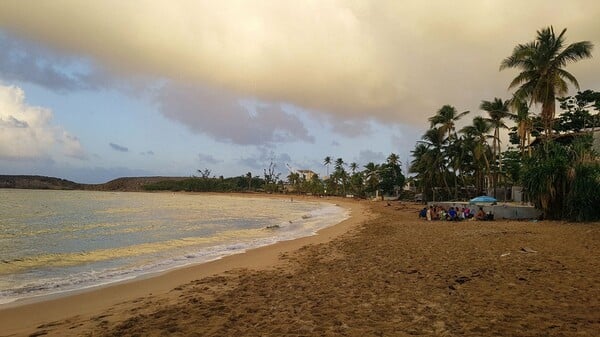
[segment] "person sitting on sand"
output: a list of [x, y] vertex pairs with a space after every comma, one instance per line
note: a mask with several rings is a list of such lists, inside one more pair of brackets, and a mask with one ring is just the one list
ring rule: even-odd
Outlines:
[[454, 207], [450, 207], [449, 211], [448, 212], [448, 220], [453, 221], [457, 220], [457, 213]]
[[458, 213], [458, 220], [460, 221], [465, 220], [466, 216], [465, 209], [464, 206]]
[[475, 216], [475, 219], [478, 220], [486, 220], [487, 216], [485, 212], [483, 211], [482, 207], [479, 207], [479, 209]]
[[427, 216], [427, 209], [425, 206], [419, 213], [419, 219], [424, 218], [428, 217]]

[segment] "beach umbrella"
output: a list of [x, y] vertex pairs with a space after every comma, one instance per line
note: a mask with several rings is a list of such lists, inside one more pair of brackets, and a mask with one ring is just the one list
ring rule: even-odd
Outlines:
[[479, 205], [485, 204], [486, 205], [493, 205], [497, 203], [497, 201], [495, 198], [488, 196], [479, 196], [474, 198], [469, 201], [470, 204]]

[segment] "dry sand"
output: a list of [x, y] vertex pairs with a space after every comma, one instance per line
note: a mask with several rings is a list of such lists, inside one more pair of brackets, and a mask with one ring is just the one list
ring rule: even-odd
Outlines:
[[346, 204], [353, 208], [351, 221], [332, 227], [313, 237], [281, 243], [210, 263], [176, 271], [157, 277], [52, 300], [0, 311], [0, 335], [107, 336], [460, 336], [598, 336], [600, 331], [600, 223], [574, 224], [559, 222], [494, 221], [490, 222], [427, 222], [417, 219], [418, 205], [359, 202]]

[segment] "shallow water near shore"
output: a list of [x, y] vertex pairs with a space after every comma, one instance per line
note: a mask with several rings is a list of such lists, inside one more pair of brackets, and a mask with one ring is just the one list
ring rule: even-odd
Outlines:
[[318, 230], [344, 220], [350, 215], [343, 208], [324, 202], [311, 202], [259, 197], [170, 193], [10, 190], [0, 190], [0, 304], [12, 302], [18, 299], [82, 289], [129, 279], [142, 275], [159, 272], [191, 264], [206, 262], [253, 248], [313, 234]]

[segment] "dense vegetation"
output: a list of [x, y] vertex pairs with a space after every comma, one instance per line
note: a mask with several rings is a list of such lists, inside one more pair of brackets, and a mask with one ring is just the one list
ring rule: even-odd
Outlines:
[[[512, 54], [501, 62], [500, 69], [515, 68], [521, 71], [508, 86], [516, 89], [512, 97], [506, 100], [495, 98], [491, 101], [483, 100], [479, 107], [486, 115], [473, 118], [472, 123], [456, 132], [455, 123], [469, 112], [458, 113], [454, 107], [445, 104], [430, 120], [430, 127], [415, 147], [410, 171], [416, 175], [411, 178], [427, 200], [439, 200], [462, 199], [482, 194], [490, 194], [501, 199], [508, 194], [505, 187], [515, 185], [523, 186], [526, 195], [549, 219], [600, 220], [600, 163], [598, 155], [593, 148], [593, 135], [596, 127], [600, 127], [600, 93], [589, 89], [574, 96], [556, 98], [567, 93], [567, 81], [579, 89], [578, 81], [563, 68], [568, 63], [591, 57], [592, 44], [586, 40], [565, 46], [564, 41], [565, 30], [556, 36], [553, 27], [539, 30], [534, 41], [516, 46]], [[509, 129], [506, 123], [510, 119], [516, 125], [510, 129], [510, 146], [503, 153], [500, 141], [500, 129]], [[562, 111], [559, 116], [555, 116], [555, 106], [558, 99]], [[534, 115], [531, 108], [540, 106], [540, 115]], [[532, 143], [532, 136], [537, 139]]]

